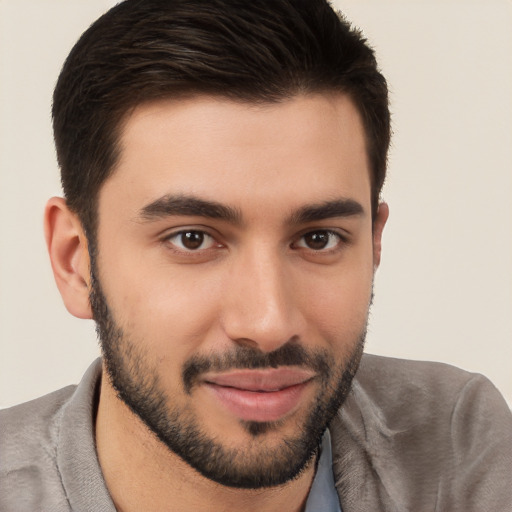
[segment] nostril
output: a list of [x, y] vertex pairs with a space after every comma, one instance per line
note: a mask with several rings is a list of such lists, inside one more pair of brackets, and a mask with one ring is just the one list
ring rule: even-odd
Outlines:
[[236, 344], [242, 347], [247, 348], [255, 349], [259, 349], [259, 346], [257, 342], [248, 338], [238, 338], [233, 340]]

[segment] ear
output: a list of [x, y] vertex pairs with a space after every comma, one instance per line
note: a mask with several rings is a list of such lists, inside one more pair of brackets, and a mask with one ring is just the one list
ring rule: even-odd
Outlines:
[[389, 216], [389, 208], [387, 204], [383, 202], [379, 204], [377, 214], [373, 224], [373, 253], [374, 269], [376, 270], [380, 264], [381, 259], [382, 239], [382, 234], [386, 223]]
[[90, 265], [87, 240], [80, 221], [76, 215], [68, 207], [64, 198], [54, 197], [48, 201], [45, 211], [44, 224], [46, 242], [56, 283], [66, 307], [71, 314], [79, 318], [92, 319], [92, 314], [89, 301]]

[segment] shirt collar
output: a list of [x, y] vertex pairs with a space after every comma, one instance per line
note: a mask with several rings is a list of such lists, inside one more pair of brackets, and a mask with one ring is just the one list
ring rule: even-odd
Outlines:
[[305, 512], [342, 512], [337, 491], [336, 490], [332, 466], [332, 457], [331, 440], [329, 430], [326, 430], [322, 439], [321, 449], [317, 469], [306, 504]]

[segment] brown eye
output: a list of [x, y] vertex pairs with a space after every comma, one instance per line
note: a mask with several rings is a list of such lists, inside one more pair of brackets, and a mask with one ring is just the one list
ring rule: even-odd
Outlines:
[[341, 240], [341, 236], [333, 231], [323, 230], [315, 231], [307, 233], [300, 238], [296, 245], [298, 247], [305, 248], [316, 251], [331, 249], [337, 246]]
[[190, 251], [194, 251], [207, 249], [213, 246], [215, 242], [213, 237], [202, 231], [192, 230], [185, 231], [181, 231], [170, 236], [167, 240], [169, 242], [181, 250]]
[[203, 233], [195, 231], [187, 232], [181, 234], [181, 241], [183, 246], [188, 249], [193, 250], [200, 248], [203, 243], [204, 239]]

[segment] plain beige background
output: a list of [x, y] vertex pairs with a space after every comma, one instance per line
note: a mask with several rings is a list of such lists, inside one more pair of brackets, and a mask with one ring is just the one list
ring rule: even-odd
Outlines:
[[[390, 204], [391, 216], [385, 235], [383, 260], [376, 282], [376, 298], [371, 317], [367, 351], [397, 357], [443, 361], [489, 376], [512, 405], [512, 62], [512, 5], [511, 1], [431, 0], [339, 0], [335, 2], [372, 42], [390, 86], [395, 133], [384, 197]], [[47, 197], [60, 194], [59, 178], [53, 150], [50, 117], [51, 93], [62, 62], [81, 32], [114, 1], [103, 0], [0, 0], [0, 406], [9, 406], [77, 381], [98, 352], [93, 323], [72, 318], [64, 309], [53, 281], [42, 234], [42, 213]]]

